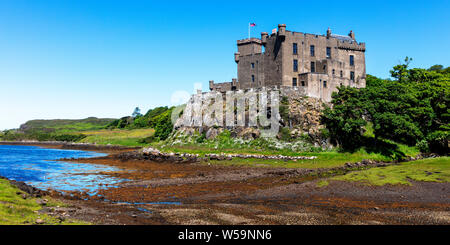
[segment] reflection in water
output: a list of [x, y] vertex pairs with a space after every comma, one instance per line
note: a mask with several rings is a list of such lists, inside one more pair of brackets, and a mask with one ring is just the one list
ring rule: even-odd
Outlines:
[[106, 154], [88, 151], [72, 150], [49, 149], [33, 146], [9, 145], [0, 145], [0, 175], [12, 180], [23, 181], [31, 185], [44, 190], [51, 189], [59, 191], [83, 191], [89, 194], [96, 194], [99, 189], [106, 185], [113, 187], [125, 180], [96, 173], [100, 172], [118, 171], [118, 168], [103, 165], [79, 163], [56, 161], [54, 160], [65, 158], [84, 158], [105, 156]]

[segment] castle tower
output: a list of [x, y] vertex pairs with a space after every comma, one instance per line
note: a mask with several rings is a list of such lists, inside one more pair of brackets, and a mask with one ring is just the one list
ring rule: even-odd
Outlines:
[[239, 40], [237, 41], [238, 51], [238, 53], [241, 55], [239, 56], [244, 56], [254, 54], [260, 54], [262, 51], [262, 43], [260, 39], [254, 38], [249, 38], [251, 39], [247, 39]]

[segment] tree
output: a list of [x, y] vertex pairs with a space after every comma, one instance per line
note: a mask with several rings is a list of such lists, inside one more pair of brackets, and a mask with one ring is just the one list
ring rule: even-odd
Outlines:
[[443, 70], [444, 66], [443, 68], [443, 65], [439, 65], [437, 64], [432, 66], [427, 70], [430, 71], [439, 71]]
[[361, 142], [361, 127], [366, 123], [359, 120], [363, 117], [367, 121], [372, 123], [375, 138], [388, 139], [410, 145], [419, 145], [421, 150], [428, 150], [434, 152], [447, 154], [449, 150], [450, 134], [450, 73], [444, 72], [449, 69], [432, 69], [408, 68], [411, 58], [406, 58], [405, 63], [395, 66], [391, 72], [395, 80], [381, 79], [368, 75], [366, 79], [366, 88], [355, 90], [348, 88], [339, 88], [339, 92], [332, 96], [333, 108], [327, 108], [324, 112], [323, 121], [333, 138], [345, 148], [350, 149], [356, 147], [355, 142]]
[[141, 111], [139, 107], [136, 107], [133, 112], [131, 116], [132, 118], [136, 118], [142, 116]]
[[[413, 90], [406, 84], [400, 83], [397, 81], [382, 80], [368, 75], [367, 80], [367, 87], [360, 90], [360, 97], [363, 101], [364, 109], [368, 116], [368, 118], [373, 124], [374, 134], [376, 138], [384, 138], [393, 140], [399, 142], [411, 144], [416, 144], [416, 139], [424, 137], [418, 126], [415, 122], [414, 117], [420, 117], [424, 119], [423, 123], [429, 123], [429, 117], [426, 121], [426, 109], [420, 107], [420, 101], [416, 98]], [[412, 113], [415, 110], [417, 114]], [[420, 110], [424, 113], [419, 113]]]
[[353, 150], [360, 146], [363, 128], [367, 123], [363, 118], [364, 110], [364, 106], [363, 102], [360, 98], [360, 94], [358, 89], [349, 87], [342, 86], [338, 88], [338, 93], [334, 92], [332, 95], [332, 102], [334, 108], [326, 107], [321, 118], [322, 123], [325, 124], [330, 133], [330, 137], [338, 143], [343, 148], [349, 150]]
[[400, 64], [393, 67], [393, 70], [390, 71], [392, 77], [397, 79], [399, 81], [403, 81], [403, 79], [407, 74], [408, 67], [410, 63], [412, 60], [412, 58], [407, 57], [404, 59], [404, 63], [400, 63]]

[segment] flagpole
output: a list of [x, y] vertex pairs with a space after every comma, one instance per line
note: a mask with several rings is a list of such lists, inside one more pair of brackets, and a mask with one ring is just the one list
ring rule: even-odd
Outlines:
[[250, 25], [251, 25], [249, 22], [248, 27], [248, 35], [249, 39], [251, 38], [250, 31], [250, 27], [251, 29]]

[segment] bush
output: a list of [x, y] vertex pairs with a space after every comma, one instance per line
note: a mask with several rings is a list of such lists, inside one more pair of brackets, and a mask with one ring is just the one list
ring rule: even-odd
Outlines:
[[60, 135], [56, 135], [48, 137], [48, 138], [53, 139], [56, 141], [72, 142], [76, 142], [86, 137], [85, 135], [81, 134], [62, 134]]
[[231, 132], [228, 130], [224, 130], [224, 131], [219, 134], [218, 133], [217, 140], [221, 146], [229, 146], [233, 144], [233, 140], [231, 136]]
[[279, 135], [279, 138], [284, 141], [291, 141], [292, 139], [290, 132], [290, 129], [288, 127], [285, 127], [281, 128]]
[[139, 143], [148, 144], [155, 142], [161, 141], [160, 140], [160, 138], [153, 135], [148, 137], [147, 137], [139, 140]]
[[444, 154], [446, 155], [450, 152], [449, 149], [450, 134], [449, 131], [435, 131], [427, 136], [427, 140], [429, 149], [432, 153], [433, 152], [440, 154]]
[[149, 121], [149, 119], [148, 118], [144, 116], [139, 116], [141, 117], [137, 117], [134, 121], [133, 126], [135, 128], [143, 128], [148, 127], [150, 126]]
[[427, 141], [426, 140], [423, 140], [419, 141], [416, 145], [416, 146], [420, 151], [421, 152], [425, 153], [428, 152], [429, 152], [429, 146]]
[[155, 129], [155, 133], [154, 135], [162, 140], [164, 140], [168, 138], [173, 129], [173, 125], [171, 119], [172, 111], [174, 108], [173, 106], [172, 108], [157, 116], [157, 119], [154, 127]]
[[198, 136], [200, 137], [197, 137], [195, 141], [197, 141], [195, 142], [200, 144], [205, 142], [204, 141], [206, 140], [206, 134], [204, 131], [203, 133]]

